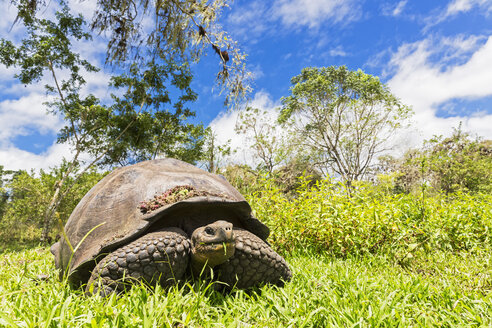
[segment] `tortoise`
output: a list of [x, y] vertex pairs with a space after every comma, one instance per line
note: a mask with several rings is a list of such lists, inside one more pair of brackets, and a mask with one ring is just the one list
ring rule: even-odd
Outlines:
[[253, 216], [251, 208], [245, 199], [224, 177], [209, 173], [190, 164], [175, 159], [166, 158], [142, 162], [115, 170], [101, 180], [83, 197], [71, 214], [65, 226], [64, 235], [50, 248], [61, 277], [66, 276], [72, 286], [86, 285], [86, 292], [107, 295], [113, 292], [120, 292], [135, 283], [170, 285], [189, 277], [197, 277], [207, 272], [230, 287], [248, 288], [268, 283], [280, 285], [291, 278], [291, 272], [285, 260], [273, 250], [266, 240], [269, 235], [269, 228]]

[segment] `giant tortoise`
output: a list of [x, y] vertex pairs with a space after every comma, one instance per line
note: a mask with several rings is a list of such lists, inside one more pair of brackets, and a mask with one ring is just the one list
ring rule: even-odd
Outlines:
[[56, 266], [72, 285], [86, 285], [87, 293], [96, 292], [105, 295], [117, 291], [122, 291], [133, 283], [171, 285], [182, 279], [208, 274], [223, 282], [230, 287], [247, 288], [267, 283], [280, 285], [291, 278], [291, 272], [285, 260], [272, 249], [266, 240], [269, 234], [269, 228], [253, 216], [249, 205], [241, 194], [221, 176], [211, 174], [192, 165], [175, 159], [157, 159], [117, 169], [105, 177], [86, 194], [73, 211], [65, 227], [63, 235], [51, 248]]

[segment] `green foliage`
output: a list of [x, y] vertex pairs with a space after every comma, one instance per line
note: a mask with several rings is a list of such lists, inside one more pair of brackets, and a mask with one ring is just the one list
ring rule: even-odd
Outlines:
[[[92, 93], [82, 98], [80, 94], [81, 87], [85, 85], [84, 72], [94, 72], [99, 70], [72, 50], [72, 42], [92, 40], [82, 16], [73, 16], [67, 4], [63, 3], [61, 10], [56, 12], [54, 21], [33, 16], [26, 22], [27, 34], [18, 48], [10, 41], [4, 39], [0, 40], [0, 61], [8, 67], [15, 66], [21, 69], [17, 76], [23, 84], [37, 83], [46, 72], [53, 77], [53, 83], [46, 86], [48, 92], [57, 96], [55, 100], [48, 104], [50, 111], [63, 117], [67, 124], [59, 131], [58, 142], [71, 144], [75, 155], [74, 162], [79, 165], [77, 155], [82, 152], [87, 152], [93, 155], [96, 159], [101, 158], [100, 165], [126, 164], [153, 158], [161, 154], [193, 162], [200, 158], [204, 130], [203, 126], [190, 124], [185, 121], [195, 114], [185, 107], [185, 103], [196, 100], [197, 95], [189, 88], [192, 78], [188, 62], [167, 60], [152, 55], [145, 63], [129, 65], [127, 72], [111, 78], [110, 87], [124, 90], [120, 96], [112, 95], [113, 105], [103, 105]], [[63, 70], [68, 70], [69, 78], [59, 80], [58, 75]], [[178, 95], [174, 103], [171, 94], [176, 91]]]
[[283, 123], [290, 123], [299, 134], [298, 138], [303, 141], [306, 147], [312, 151], [312, 155], [320, 168], [336, 173], [350, 186], [351, 182], [362, 179], [379, 154], [388, 149], [388, 141], [395, 131], [404, 126], [411, 113], [410, 108], [402, 104], [377, 77], [366, 74], [360, 70], [350, 71], [345, 66], [344, 67], [303, 68], [301, 74], [292, 78], [291, 95], [281, 99], [283, 104], [279, 121]]
[[11, 180], [11, 176], [16, 172], [8, 170], [4, 170], [4, 166], [0, 165], [0, 223], [6, 207], [9, 195], [7, 190], [7, 186]]
[[288, 196], [288, 197], [296, 195], [296, 191], [302, 186], [311, 186], [316, 183], [316, 181], [324, 179], [321, 173], [307, 158], [304, 158], [298, 155], [274, 171], [272, 176], [275, 180], [276, 184], [281, 188], [282, 192]]
[[[116, 63], [129, 60], [139, 64], [146, 51], [157, 55], [167, 62], [189, 63], [197, 61], [203, 54], [205, 46], [211, 47], [219, 60], [221, 69], [217, 74], [217, 82], [228, 91], [226, 97], [226, 103], [235, 102], [244, 97], [250, 90], [249, 80], [250, 74], [245, 67], [245, 56], [240, 50], [238, 46], [217, 22], [223, 8], [228, 6], [228, 0], [194, 1], [196, 0], [144, 1], [137, 3], [126, 0], [116, 1], [99, 1], [94, 16], [92, 26], [95, 31], [110, 33], [107, 51], [107, 62]], [[141, 21], [145, 19], [149, 19], [153, 22], [150, 32], [144, 31]]]
[[231, 139], [224, 143], [225, 144], [220, 144], [217, 139], [217, 135], [215, 131], [210, 127], [205, 129], [205, 133], [202, 156], [201, 160], [205, 163], [205, 167], [208, 172], [214, 173], [218, 173], [222, 166], [224, 161], [225, 157], [235, 153], [236, 150], [232, 149], [230, 145]]
[[[275, 178], [259, 176], [246, 167], [228, 167], [232, 183], [239, 182], [256, 215], [271, 228], [270, 244], [284, 255], [293, 272], [293, 278], [281, 288], [269, 285], [248, 291], [234, 290], [229, 294], [216, 291], [214, 283], [207, 281], [185, 281], [165, 290], [158, 286], [152, 290], [137, 284], [128, 293], [106, 297], [84, 295], [83, 289], [71, 289], [65, 281], [59, 281], [52, 256], [46, 247], [19, 251], [17, 242], [13, 250], [5, 250], [5, 241], [0, 247], [0, 295], [0, 326], [55, 327], [125, 327], [129, 326], [154, 327], [349, 327], [488, 327], [492, 325], [492, 266], [490, 254], [492, 247], [492, 195], [484, 193], [433, 194], [423, 198], [393, 192], [396, 175], [381, 177], [376, 185], [361, 182], [355, 183], [352, 197], [348, 197], [343, 184], [327, 179], [313, 183], [311, 179], [300, 178], [294, 197], [283, 193]], [[21, 171], [10, 184], [17, 195], [17, 215], [9, 215], [10, 220], [20, 218], [19, 224], [35, 215], [35, 208], [44, 204], [37, 203], [56, 181], [64, 166], [38, 178]], [[94, 172], [79, 189], [60, 217], [67, 215], [78, 199], [99, 177]]]
[[78, 41], [83, 40], [88, 41], [92, 39], [90, 34], [85, 31], [85, 22], [82, 16], [74, 16], [70, 11], [69, 6], [64, 5], [61, 10], [55, 13], [55, 21], [34, 17], [24, 22], [27, 29], [27, 36], [22, 41], [20, 46], [16, 47], [11, 41], [4, 39], [0, 39], [0, 59], [2, 63], [8, 67], [13, 66], [21, 66], [21, 71], [16, 77], [24, 84], [30, 84], [39, 81], [43, 75], [43, 70], [51, 70], [55, 68], [59, 69], [63, 68], [73, 72], [69, 79], [61, 84], [59, 88], [68, 93], [74, 93], [79, 90], [77, 89], [86, 82], [79, 73], [80, 69], [84, 69], [89, 72], [96, 72], [98, 69], [85, 60], [81, 58], [79, 54], [72, 52], [72, 41]]
[[[33, 172], [20, 171], [15, 174], [12, 179], [7, 185], [9, 198], [5, 206], [5, 211], [0, 221], [0, 240], [7, 242], [39, 241], [39, 234], [43, 221], [43, 216], [55, 191], [54, 186], [60, 181], [61, 177], [68, 168], [68, 164], [66, 162], [59, 167], [52, 169], [49, 173], [42, 170], [37, 174]], [[105, 174], [99, 173], [94, 170], [91, 170], [81, 175], [65, 198], [62, 201], [55, 214], [57, 219], [64, 224], [77, 204], [82, 198]], [[70, 178], [64, 187], [62, 187], [62, 193], [66, 190], [68, 186], [75, 182]]]
[[427, 169], [435, 188], [443, 191], [446, 193], [452, 193], [458, 191], [487, 192], [492, 192], [492, 140], [483, 141], [479, 139], [472, 140], [469, 134], [463, 133], [460, 127], [454, 130], [452, 136], [448, 138], [438, 137], [431, 139], [428, 143], [428, 150], [425, 152]]
[[435, 192], [443, 192], [449, 194], [457, 192], [479, 192], [488, 193], [492, 192], [492, 141], [478, 138], [472, 139], [470, 135], [461, 131], [461, 126], [453, 130], [452, 136], [445, 138], [439, 135], [427, 141], [423, 149], [414, 149], [407, 151], [401, 159], [396, 159], [389, 157], [384, 159], [387, 171], [392, 171], [398, 174], [395, 183], [396, 192], [420, 192], [422, 183], [426, 183]]
[[[151, 61], [143, 68], [137, 65], [132, 65], [128, 72], [111, 78], [111, 86], [115, 88], [125, 90], [124, 94], [119, 97], [112, 95], [114, 103], [110, 107], [110, 123], [105, 131], [103, 140], [105, 144], [111, 144], [99, 165], [111, 165], [115, 163], [126, 165], [162, 156], [172, 157], [193, 163], [201, 157], [204, 140], [205, 130], [201, 123], [197, 125], [185, 122], [196, 114], [185, 107], [186, 103], [197, 99], [197, 95], [190, 87], [192, 76], [187, 64], [178, 65], [174, 63], [162, 63]], [[173, 104], [171, 96], [172, 91], [178, 91], [180, 94]], [[97, 156], [98, 152], [91, 152]]]
[[[86, 24], [82, 16], [74, 16], [66, 4], [60, 10], [56, 12], [54, 20], [32, 17], [24, 22], [27, 32], [19, 46], [15, 46], [10, 40], [0, 39], [0, 62], [7, 67], [15, 67], [20, 68], [20, 72], [14, 76], [24, 84], [38, 83], [46, 73], [52, 78], [52, 83], [45, 85], [47, 92], [55, 96], [54, 100], [46, 104], [50, 113], [59, 115], [67, 122], [60, 132], [58, 142], [69, 142], [77, 152], [100, 149], [101, 141], [99, 135], [108, 122], [109, 113], [107, 108], [99, 105], [99, 100], [91, 94], [81, 98], [80, 90], [86, 83], [82, 72], [96, 72], [100, 69], [95, 67], [77, 53], [73, 52], [72, 43], [79, 41], [91, 41], [91, 36], [86, 30]], [[64, 70], [68, 71], [67, 78], [59, 80], [58, 73]]]
[[262, 187], [259, 181], [259, 173], [247, 165], [229, 165], [222, 169], [220, 173], [234, 186], [240, 190], [243, 195], [246, 194], [252, 193]]
[[447, 196], [441, 195], [419, 199], [410, 194], [393, 194], [367, 184], [356, 185], [353, 197], [348, 197], [343, 186], [328, 179], [317, 181], [313, 187], [309, 187], [309, 181], [305, 180], [298, 189], [295, 198], [288, 198], [271, 179], [264, 179], [262, 185], [253, 194], [247, 195], [247, 199], [253, 207], [258, 218], [272, 228], [271, 242], [285, 253], [295, 250], [306, 249], [342, 257], [350, 255], [381, 254], [390, 254], [399, 262], [406, 260], [415, 249], [458, 251], [466, 250], [473, 251], [484, 248], [490, 249], [492, 245], [492, 194], [477, 194], [473, 195], [460, 193]]

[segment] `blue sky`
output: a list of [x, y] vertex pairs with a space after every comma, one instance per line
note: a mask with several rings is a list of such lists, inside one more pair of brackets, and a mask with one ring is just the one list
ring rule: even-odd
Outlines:
[[[400, 151], [410, 146], [419, 146], [422, 140], [437, 134], [448, 135], [461, 121], [464, 130], [492, 140], [492, 0], [408, 1], [299, 0], [241, 1], [233, 2], [224, 12], [220, 22], [248, 55], [247, 64], [255, 78], [254, 87], [249, 104], [273, 112], [280, 104], [280, 97], [288, 95], [291, 78], [299, 73], [303, 67], [314, 66], [346, 65], [351, 69], [362, 69], [367, 73], [379, 76], [403, 102], [414, 108], [413, 127], [401, 136]], [[63, 156], [70, 156], [68, 146], [54, 144], [61, 121], [57, 117], [46, 115], [42, 104], [46, 99], [42, 85], [24, 87], [13, 79], [14, 70], [0, 67], [0, 164], [13, 169], [46, 168], [57, 164]], [[193, 85], [199, 96], [198, 101], [189, 106], [198, 113], [194, 121], [210, 125], [216, 130], [221, 141], [232, 139], [234, 148], [245, 147], [244, 138], [236, 135], [234, 129], [238, 111], [228, 111], [223, 106], [224, 97], [214, 89], [214, 76], [218, 67], [214, 56], [211, 52], [193, 67], [195, 78]], [[9, 30], [16, 13], [6, 0], [0, 4], [1, 13], [7, 13], [7, 19], [0, 21], [0, 37], [16, 39], [23, 34], [20, 28]], [[89, 77], [88, 89], [103, 98], [108, 96], [106, 85], [109, 74], [103, 71]], [[101, 65], [104, 42], [96, 39], [90, 47], [80, 45], [80, 52], [95, 64]], [[94, 6], [93, 0], [75, 4], [76, 9], [86, 15]]]

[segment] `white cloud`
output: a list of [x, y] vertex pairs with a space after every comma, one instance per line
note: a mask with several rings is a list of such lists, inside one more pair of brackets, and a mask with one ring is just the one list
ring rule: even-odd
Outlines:
[[[247, 138], [245, 135], [235, 133], [235, 127], [241, 110], [235, 110], [233, 111], [225, 111], [219, 114], [209, 125], [217, 135], [217, 140], [218, 144], [225, 144], [230, 140], [231, 148], [236, 150], [235, 153], [225, 160], [230, 163], [240, 164], [245, 163], [254, 167], [257, 163], [252, 150], [248, 144]], [[269, 115], [276, 116], [277, 114], [276, 109], [281, 103], [273, 101], [268, 93], [264, 91], [258, 91], [250, 102], [241, 106], [241, 108], [252, 107], [267, 111]]]
[[52, 167], [58, 166], [63, 158], [70, 157], [71, 153], [68, 145], [64, 144], [54, 144], [48, 148], [44, 153], [36, 154], [23, 150], [19, 149], [13, 146], [5, 147], [0, 148], [0, 165], [3, 165], [5, 169], [12, 170], [29, 170], [33, 169], [36, 170], [42, 169], [46, 170]]
[[477, 7], [479, 8], [479, 13], [483, 15], [488, 16], [492, 11], [492, 0], [454, 0], [449, 3], [447, 7], [443, 9], [442, 8], [436, 11], [431, 15], [424, 20], [425, 23], [424, 32], [430, 30], [428, 29], [442, 22], [459, 14], [468, 12]]
[[456, 57], [460, 56], [469, 52], [475, 52], [481, 46], [481, 42], [487, 38], [483, 36], [466, 35], [468, 36], [462, 35], [458, 35], [454, 37], [445, 37], [441, 39], [441, 46], [447, 48], [448, 52], [452, 54], [452, 56]]
[[399, 16], [402, 12], [407, 2], [407, 0], [403, 0], [402, 2], [401, 0], [393, 11], [392, 14], [394, 16]]
[[[456, 116], [444, 118], [436, 116], [438, 106], [453, 99], [477, 99], [492, 95], [492, 36], [488, 37], [485, 43], [478, 44], [479, 37], [471, 36], [467, 38], [460, 36], [453, 39], [446, 38], [439, 40], [426, 39], [415, 43], [402, 45], [392, 57], [390, 64], [395, 70], [393, 76], [388, 82], [392, 92], [408, 105], [412, 105], [416, 114], [414, 120], [421, 133], [420, 138], [428, 138], [436, 134], [449, 134], [452, 127], [457, 127], [460, 121], [463, 122], [463, 129], [492, 140], [492, 115], [483, 113], [475, 113], [469, 116]], [[437, 54], [454, 53], [460, 60], [449, 61], [449, 56], [441, 56], [439, 60], [431, 61], [431, 57]], [[463, 56], [470, 51], [474, 51], [467, 56]]]
[[93, 72], [84, 74], [84, 79], [85, 77], [87, 83], [81, 90], [80, 95], [85, 96], [91, 93], [97, 97], [104, 103], [111, 100], [111, 93], [118, 94], [119, 91], [109, 88], [108, 84], [112, 74], [107, 73], [103, 71]]
[[239, 39], [246, 40], [252, 43], [256, 43], [261, 36], [267, 35], [276, 35], [287, 32], [286, 31], [272, 24], [279, 20], [287, 29], [302, 27], [306, 27], [314, 29], [325, 23], [340, 24], [346, 24], [356, 20], [361, 17], [361, 9], [359, 3], [354, 0], [275, 0], [268, 5], [269, 2], [259, 1], [249, 1], [246, 5], [234, 6], [232, 11], [227, 17], [227, 22], [233, 35]]
[[35, 93], [33, 94], [28, 94], [18, 99], [10, 100], [5, 100], [0, 103], [0, 145], [9, 144], [12, 139], [20, 135], [28, 135], [32, 130], [36, 130], [43, 134], [52, 133], [56, 133], [62, 125], [60, 118], [53, 115], [47, 115], [45, 107], [41, 104], [49, 99], [45, 96], [40, 94]]
[[393, 4], [387, 4], [383, 6], [383, 15], [396, 17], [401, 15], [408, 1], [409, 0], [402, 0], [395, 5]]
[[[60, 164], [62, 157], [71, 158], [72, 155], [68, 145], [59, 145], [55, 143], [41, 154], [32, 153], [18, 148], [14, 143], [15, 138], [19, 136], [24, 136], [28, 137], [34, 134], [49, 135], [55, 135], [65, 123], [59, 115], [52, 115], [47, 113], [46, 106], [42, 104], [46, 102], [50, 99], [44, 92], [38, 92], [39, 85], [24, 87], [19, 83], [15, 83], [14, 89], [25, 90], [24, 94], [12, 99], [7, 99], [0, 102], [0, 164], [9, 169], [45, 169]], [[103, 99], [109, 95], [107, 88], [107, 75], [103, 73], [95, 73], [88, 76], [88, 83], [82, 93], [92, 92]], [[34, 137], [31, 137], [34, 144], [36, 142]]]
[[85, 19], [89, 21], [92, 17], [97, 7], [97, 0], [69, 0], [68, 2], [68, 6], [75, 12], [81, 14], [85, 17]]
[[234, 11], [229, 14], [226, 21], [230, 27], [232, 33], [235, 37], [243, 40], [247, 40], [254, 43], [258, 38], [260, 36], [269, 32], [270, 25], [272, 16], [268, 13], [270, 9], [267, 6], [263, 1], [253, 1], [241, 6], [234, 6]]
[[17, 39], [26, 31], [22, 24], [18, 21], [14, 26], [13, 24], [17, 16], [17, 10], [15, 6], [9, 1], [0, 1], [0, 12], [2, 13], [2, 17], [0, 20], [0, 37], [8, 36], [9, 39]]
[[447, 17], [455, 15], [461, 13], [470, 11], [473, 7], [477, 6], [486, 11], [484, 12], [488, 12], [492, 11], [492, 0], [453, 0], [447, 7], [443, 16]]
[[345, 51], [342, 46], [338, 46], [334, 48], [329, 50], [329, 55], [333, 57], [339, 56], [340, 57], [344, 57], [348, 55]]
[[260, 64], [259, 64], [252, 66], [250, 70], [252, 75], [252, 79], [255, 80], [259, 79], [265, 76], [265, 75]]
[[[29, 136], [34, 131], [42, 135], [49, 134], [56, 134], [62, 126], [64, 124], [58, 116], [48, 115], [44, 106], [42, 103], [49, 99], [44, 94], [34, 93], [28, 93], [17, 99], [5, 100], [0, 103], [0, 164], [7, 169], [17, 170], [22, 169], [28, 170], [33, 169], [47, 169], [59, 164], [62, 158], [70, 156], [70, 152], [67, 145], [60, 145], [55, 143], [43, 152], [39, 154], [34, 153], [20, 149], [13, 144], [13, 140], [19, 136]], [[37, 142], [33, 139], [33, 143]]]
[[351, 0], [278, 0], [275, 5], [274, 14], [281, 19], [284, 24], [288, 26], [307, 26], [314, 29], [324, 22], [341, 23], [345, 24], [359, 18], [361, 14], [358, 2]]

